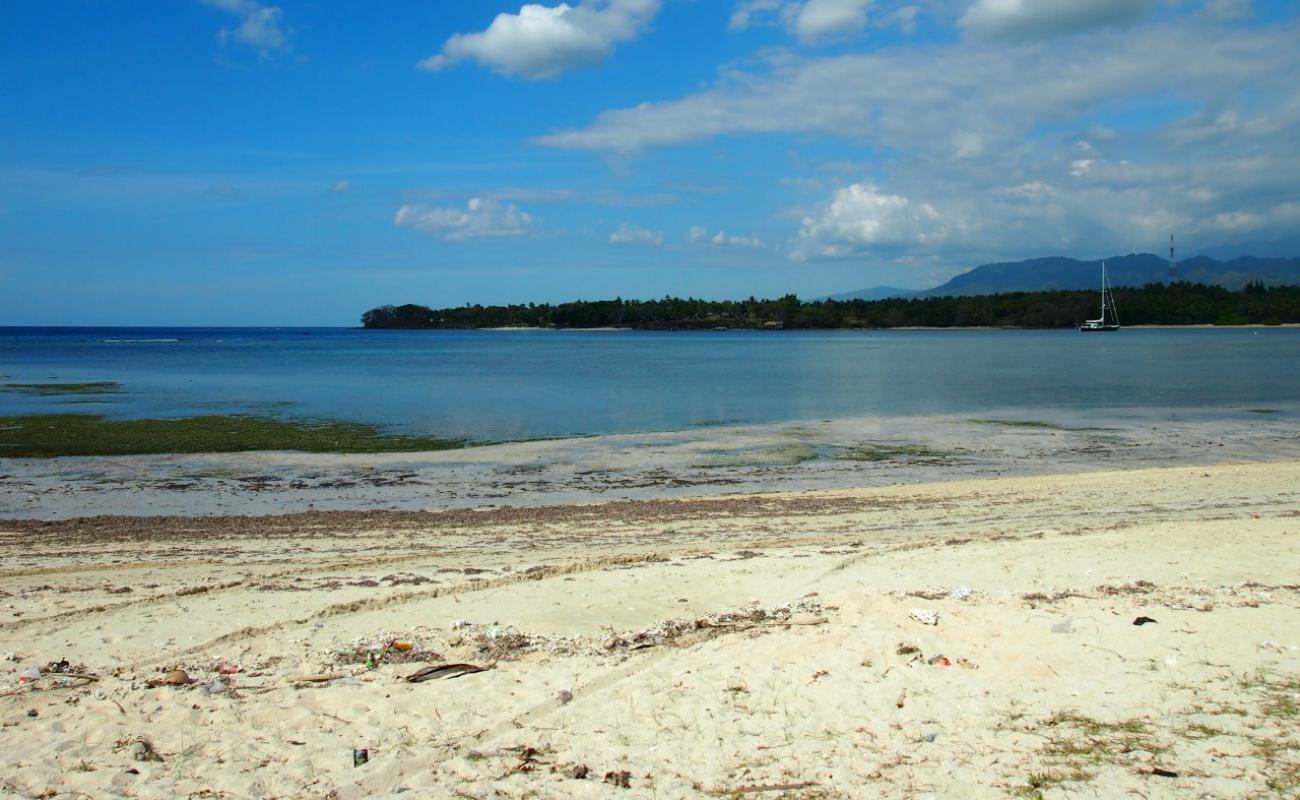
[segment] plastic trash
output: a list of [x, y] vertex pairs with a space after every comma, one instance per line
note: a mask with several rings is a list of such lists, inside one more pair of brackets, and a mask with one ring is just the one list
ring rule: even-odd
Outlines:
[[937, 625], [939, 617], [938, 612], [934, 610], [916, 608], [912, 608], [909, 613], [910, 618], [927, 625]]
[[971, 587], [966, 585], [961, 585], [952, 590], [949, 595], [950, 598], [956, 600], [966, 600], [972, 595], [973, 591]]
[[353, 753], [353, 763], [354, 767], [358, 767], [367, 763], [369, 759], [368, 748], [354, 748]]
[[218, 672], [224, 675], [230, 675], [235, 674], [241, 671], [241, 667], [239, 665], [232, 662], [220, 662], [217, 667]]
[[1067, 634], [1074, 631], [1073, 618], [1067, 618], [1067, 620], [1051, 625], [1051, 633]]
[[21, 682], [35, 681], [42, 678], [42, 674], [39, 669], [33, 667], [20, 673], [17, 679]]
[[934, 666], [951, 666], [951, 660], [942, 655], [937, 655], [927, 659], [927, 664]]
[[204, 690], [209, 694], [220, 694], [225, 692], [229, 687], [221, 678], [214, 678], [205, 684], [204, 685]]

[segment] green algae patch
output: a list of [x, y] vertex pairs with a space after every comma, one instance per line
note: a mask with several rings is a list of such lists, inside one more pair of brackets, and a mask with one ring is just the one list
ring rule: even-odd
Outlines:
[[123, 391], [120, 383], [113, 381], [96, 381], [94, 382], [68, 383], [3, 383], [3, 389], [7, 391], [44, 396], [73, 395], [114, 393]]
[[832, 457], [837, 460], [875, 462], [911, 459], [945, 459], [953, 456], [954, 452], [936, 450], [917, 444], [889, 444], [866, 442], [839, 449]]
[[467, 446], [464, 441], [395, 434], [373, 425], [335, 420], [284, 420], [244, 415], [215, 415], [170, 419], [114, 419], [92, 414], [53, 414], [0, 417], [0, 457], [49, 458], [53, 457], [179, 453], [206, 453], [281, 450], [323, 453], [361, 453], [414, 452], [453, 449]]

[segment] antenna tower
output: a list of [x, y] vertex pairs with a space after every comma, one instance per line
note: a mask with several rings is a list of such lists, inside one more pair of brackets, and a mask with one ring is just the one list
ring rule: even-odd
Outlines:
[[1174, 237], [1171, 233], [1170, 238], [1169, 260], [1168, 269], [1168, 279], [1170, 283], [1175, 282], [1177, 278], [1177, 274], [1175, 258], [1174, 241]]

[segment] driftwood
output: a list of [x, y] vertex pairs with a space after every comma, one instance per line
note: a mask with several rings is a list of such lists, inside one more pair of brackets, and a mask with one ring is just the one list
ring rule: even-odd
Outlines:
[[324, 674], [296, 675], [288, 677], [287, 680], [292, 683], [314, 683], [327, 682], [344, 676], [340, 673], [326, 673]]
[[423, 668], [405, 677], [406, 682], [416, 683], [439, 679], [450, 679], [493, 669], [492, 665], [482, 666], [465, 663], [450, 663]]

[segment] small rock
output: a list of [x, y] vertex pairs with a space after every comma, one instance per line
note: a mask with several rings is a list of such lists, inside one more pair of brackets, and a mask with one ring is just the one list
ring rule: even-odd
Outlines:
[[561, 690], [558, 694], [557, 698], [562, 705], [567, 704], [572, 701], [574, 696], [570, 690]]
[[37, 717], [39, 714], [38, 710], [33, 708], [27, 711], [27, 717]]

